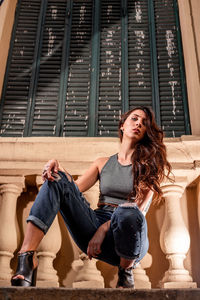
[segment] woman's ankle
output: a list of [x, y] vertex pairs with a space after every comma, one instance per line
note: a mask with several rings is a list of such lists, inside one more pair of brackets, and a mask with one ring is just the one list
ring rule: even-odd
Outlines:
[[129, 260], [121, 257], [120, 262], [120, 267], [124, 269], [127, 269], [132, 268], [134, 264], [134, 260]]
[[28, 248], [21, 248], [18, 252], [18, 254], [21, 254], [29, 252], [35, 252], [36, 250]]

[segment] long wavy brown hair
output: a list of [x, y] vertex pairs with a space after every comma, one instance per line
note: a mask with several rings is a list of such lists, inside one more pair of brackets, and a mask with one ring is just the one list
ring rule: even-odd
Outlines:
[[123, 138], [123, 133], [121, 127], [124, 123], [129, 115], [134, 111], [139, 109], [145, 112], [146, 116], [146, 132], [143, 138], [134, 145], [134, 150], [132, 155], [133, 175], [133, 190], [128, 197], [129, 201], [134, 202], [141, 203], [143, 200], [143, 196], [147, 189], [151, 189], [154, 193], [154, 197], [153, 202], [158, 204], [162, 198], [162, 191], [160, 185], [165, 176], [169, 179], [169, 175], [171, 171], [171, 164], [167, 161], [166, 148], [163, 142], [163, 132], [156, 123], [153, 111], [150, 108], [141, 106], [142, 107], [136, 107], [127, 112], [121, 116], [119, 123], [118, 132], [120, 140], [121, 142]]

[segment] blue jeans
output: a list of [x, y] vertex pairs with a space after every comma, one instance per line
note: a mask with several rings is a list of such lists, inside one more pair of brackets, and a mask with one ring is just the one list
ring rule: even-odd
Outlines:
[[148, 248], [147, 226], [145, 217], [138, 208], [137, 206], [128, 207], [124, 206], [118, 206], [114, 212], [102, 209], [92, 210], [89, 204], [83, 196], [73, 181], [68, 179], [65, 173], [59, 172], [61, 178], [57, 181], [52, 182], [48, 181], [45, 181], [39, 192], [31, 209], [27, 222], [31, 221], [35, 225], [41, 229], [45, 233], [47, 232], [53, 221], [57, 213], [60, 211], [67, 227], [76, 243], [83, 252], [87, 253], [88, 244], [95, 233], [99, 226], [111, 219], [111, 225], [106, 235], [101, 247], [102, 252], [98, 255], [98, 259], [106, 262], [112, 265], [119, 265], [121, 257], [135, 260], [135, 264], [141, 260], [147, 252]]

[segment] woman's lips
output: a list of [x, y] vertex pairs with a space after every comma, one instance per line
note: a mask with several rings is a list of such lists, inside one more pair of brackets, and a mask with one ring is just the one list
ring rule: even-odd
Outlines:
[[134, 132], [138, 134], [140, 133], [140, 130], [138, 129], [133, 129]]

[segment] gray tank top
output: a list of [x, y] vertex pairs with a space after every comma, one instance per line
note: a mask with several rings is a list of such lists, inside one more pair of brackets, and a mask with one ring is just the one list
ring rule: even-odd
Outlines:
[[132, 165], [125, 165], [127, 166], [121, 165], [118, 161], [118, 154], [114, 154], [116, 155], [111, 156], [107, 162], [102, 169], [100, 175], [99, 174], [100, 186], [100, 193], [98, 206], [109, 204], [110, 204], [118, 205], [123, 203], [126, 201], [129, 194], [132, 190], [133, 188], [133, 184]]

